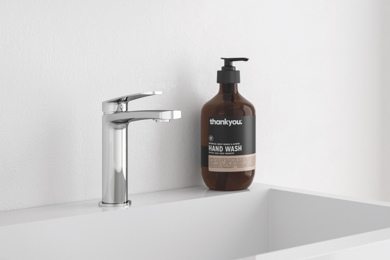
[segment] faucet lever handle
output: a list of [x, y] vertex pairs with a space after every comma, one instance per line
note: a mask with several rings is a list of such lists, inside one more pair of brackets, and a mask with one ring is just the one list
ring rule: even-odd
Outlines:
[[163, 93], [160, 91], [149, 91], [151, 92], [146, 92], [128, 95], [115, 98], [102, 102], [102, 109], [103, 113], [107, 114], [111, 114], [117, 112], [123, 112], [127, 111], [127, 106], [130, 101], [145, 97], [161, 94]]

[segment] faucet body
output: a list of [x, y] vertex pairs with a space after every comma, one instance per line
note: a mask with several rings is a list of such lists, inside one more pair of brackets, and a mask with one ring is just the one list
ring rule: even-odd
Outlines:
[[181, 118], [181, 111], [175, 110], [156, 110], [128, 111], [128, 102], [132, 100], [152, 95], [161, 94], [161, 92], [154, 91], [121, 97], [103, 102], [102, 131], [102, 200], [98, 206], [129, 206], [131, 203], [128, 197], [128, 125], [132, 122], [141, 120], [152, 119], [158, 122], [168, 122], [173, 119]]

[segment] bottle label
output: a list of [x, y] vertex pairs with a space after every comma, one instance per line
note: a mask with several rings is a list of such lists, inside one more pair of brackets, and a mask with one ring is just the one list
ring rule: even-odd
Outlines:
[[256, 165], [256, 155], [255, 151], [256, 147], [255, 132], [255, 115], [251, 116], [241, 116], [219, 117], [209, 117], [209, 122], [208, 151], [202, 151], [202, 157], [208, 156], [206, 158], [202, 158], [207, 164], [209, 171], [218, 172], [236, 172], [254, 170]]

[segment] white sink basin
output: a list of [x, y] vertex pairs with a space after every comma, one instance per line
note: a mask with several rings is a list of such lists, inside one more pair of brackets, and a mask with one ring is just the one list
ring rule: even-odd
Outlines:
[[[390, 203], [368, 202], [289, 189], [253, 183], [249, 190], [234, 192], [218, 192], [199, 187], [135, 195], [131, 196], [132, 206], [127, 209], [108, 210], [99, 208], [97, 200], [13, 211], [0, 213], [0, 259], [214, 259], [328, 259], [344, 259], [334, 257], [335, 252], [349, 253], [353, 249], [379, 242], [379, 247], [390, 238]], [[382, 246], [384, 259], [389, 259], [390, 252]]]

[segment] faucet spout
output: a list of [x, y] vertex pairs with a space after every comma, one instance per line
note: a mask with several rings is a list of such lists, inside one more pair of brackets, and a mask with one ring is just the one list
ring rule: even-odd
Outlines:
[[129, 206], [131, 202], [128, 198], [128, 124], [135, 121], [151, 119], [157, 122], [168, 122], [173, 119], [177, 119], [181, 118], [181, 111], [177, 110], [149, 110], [127, 111], [129, 101], [139, 98], [159, 94], [162, 92], [155, 91], [121, 97], [103, 102], [102, 133], [102, 200], [98, 206], [116, 206], [125, 207]]
[[127, 122], [129, 123], [133, 121], [152, 119], [157, 120], [168, 120], [177, 119], [181, 118], [181, 111], [177, 110], [143, 110], [139, 111], [136, 111], [120, 112], [112, 114], [103, 115], [104, 120], [111, 122], [122, 123]]

